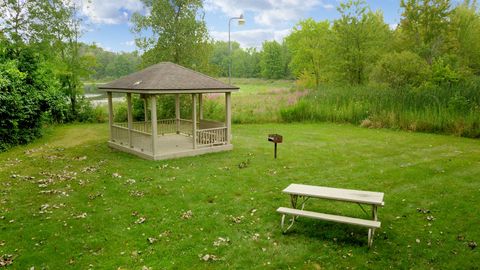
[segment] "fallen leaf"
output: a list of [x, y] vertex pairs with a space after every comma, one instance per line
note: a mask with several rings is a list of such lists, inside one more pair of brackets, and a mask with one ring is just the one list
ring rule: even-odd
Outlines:
[[206, 262], [211, 261], [215, 261], [219, 260], [217, 256], [212, 254], [204, 254], [206, 255], [201, 256], [203, 255], [200, 255], [201, 259], [202, 260]]
[[148, 239], [147, 237], [147, 241], [151, 244], [155, 243], [157, 240], [157, 239], [153, 237], [149, 237]]
[[181, 219], [188, 219], [192, 218], [193, 214], [194, 213], [190, 210], [189, 210], [185, 212], [184, 212], [181, 217], [183, 218]]
[[146, 218], [145, 217], [142, 217], [138, 218], [135, 222], [135, 224], [141, 224], [145, 222], [146, 220]]
[[132, 185], [136, 183], [136, 180], [132, 179], [128, 179], [127, 181], [126, 179], [126, 184]]
[[74, 217], [77, 219], [83, 218], [81, 219], [83, 219], [87, 217], [87, 213], [85, 212], [80, 214]]
[[216, 239], [213, 243], [213, 246], [225, 246], [230, 244], [230, 239], [228, 237], [224, 238], [222, 237], [218, 237], [217, 240]]
[[13, 260], [13, 255], [9, 254], [5, 254], [1, 256], [0, 257], [0, 267], [4, 267], [12, 264], [14, 259]]

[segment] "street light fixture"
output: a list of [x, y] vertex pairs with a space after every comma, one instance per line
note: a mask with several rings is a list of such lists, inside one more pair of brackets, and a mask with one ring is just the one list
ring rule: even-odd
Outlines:
[[244, 18], [243, 14], [242, 14], [238, 17], [233, 17], [229, 19], [229, 25], [228, 36], [229, 54], [229, 65], [228, 69], [229, 79], [229, 84], [231, 84], [231, 67], [232, 63], [231, 52], [232, 51], [231, 44], [231, 21], [234, 20], [238, 20], [238, 25], [244, 25], [246, 21]]

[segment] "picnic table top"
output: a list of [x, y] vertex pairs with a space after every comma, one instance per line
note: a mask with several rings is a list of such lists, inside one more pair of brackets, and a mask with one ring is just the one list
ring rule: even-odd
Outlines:
[[358, 190], [346, 189], [334, 188], [318, 186], [298, 184], [291, 184], [282, 191], [287, 194], [328, 199], [360, 203], [375, 205], [382, 205], [385, 203], [383, 201], [384, 193], [380, 192], [362, 191]]

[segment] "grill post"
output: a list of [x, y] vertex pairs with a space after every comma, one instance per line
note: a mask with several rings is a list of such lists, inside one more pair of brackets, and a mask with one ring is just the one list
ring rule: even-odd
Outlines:
[[277, 144], [275, 141], [274, 146], [274, 157], [276, 160], [277, 156]]
[[274, 157], [276, 160], [277, 156], [277, 144], [283, 142], [283, 137], [281, 135], [277, 134], [269, 134], [268, 137], [268, 141], [269, 141], [274, 143]]

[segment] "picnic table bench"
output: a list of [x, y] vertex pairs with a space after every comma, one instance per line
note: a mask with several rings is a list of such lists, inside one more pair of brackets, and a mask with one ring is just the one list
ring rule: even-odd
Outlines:
[[[346, 189], [298, 184], [292, 184], [283, 190], [283, 192], [290, 195], [291, 199], [291, 208], [283, 207], [278, 207], [277, 212], [282, 213], [281, 226], [284, 233], [293, 226], [295, 219], [300, 216], [327, 221], [356, 225], [368, 228], [368, 247], [372, 246], [375, 229], [380, 228], [382, 222], [378, 221], [377, 210], [378, 206], [385, 206], [383, 201], [384, 193]], [[362, 205], [369, 205], [372, 207], [371, 214], [371, 219], [365, 219], [349, 217], [345, 216], [328, 214], [304, 210], [305, 204], [311, 198], [326, 199], [354, 203], [358, 204], [364, 212], [368, 215]], [[291, 223], [285, 230], [285, 215], [292, 215]], [[301, 200], [299, 205], [298, 201], [299, 197]], [[301, 204], [301, 208], [297, 207]]]

